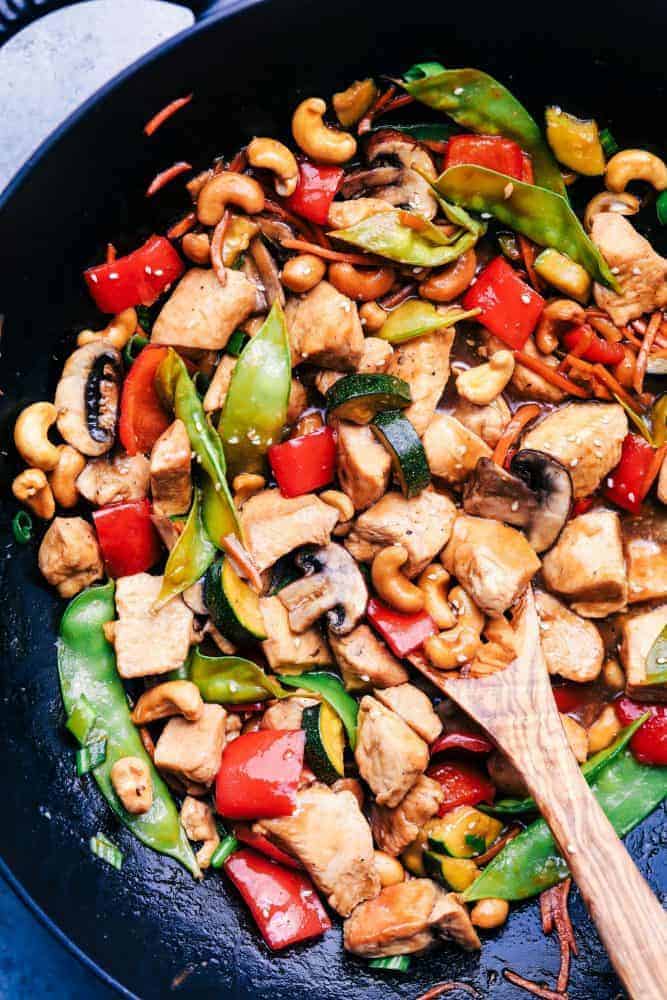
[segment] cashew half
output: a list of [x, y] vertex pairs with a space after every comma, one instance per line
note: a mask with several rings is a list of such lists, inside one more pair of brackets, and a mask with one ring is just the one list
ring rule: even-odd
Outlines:
[[256, 214], [264, 209], [265, 199], [263, 190], [257, 181], [246, 175], [224, 170], [207, 181], [198, 195], [197, 204], [197, 217], [203, 225], [216, 226], [223, 217], [227, 204], [234, 204], [240, 207], [248, 214]]
[[348, 534], [352, 528], [352, 524], [355, 513], [355, 509], [349, 497], [341, 491], [330, 489], [322, 492], [319, 497], [323, 502], [337, 510], [339, 514], [339, 520], [332, 530], [332, 534], [338, 537], [342, 537]]
[[109, 341], [118, 351], [123, 349], [137, 329], [138, 321], [135, 308], [128, 308], [115, 316], [103, 330], [97, 332], [90, 330], [84, 330], [77, 336], [77, 346], [82, 347], [89, 343], [100, 340]]
[[192, 682], [185, 680], [175, 680], [158, 684], [141, 695], [132, 713], [131, 719], [138, 727], [169, 716], [181, 715], [189, 721], [196, 721], [201, 717], [203, 710], [203, 701], [198, 687]]
[[405, 880], [405, 871], [398, 859], [380, 850], [374, 850], [374, 866], [380, 880], [381, 887], [384, 887], [400, 883]]
[[428, 637], [424, 643], [424, 650], [428, 659], [436, 668], [448, 670], [455, 669], [472, 660], [481, 644], [481, 633], [484, 626], [484, 616], [463, 588], [456, 586], [450, 591], [449, 600], [457, 614], [457, 624], [453, 628], [443, 631], [439, 635]]
[[456, 388], [459, 395], [475, 405], [487, 405], [493, 402], [502, 392], [512, 377], [515, 365], [514, 355], [509, 351], [501, 350], [493, 353], [488, 362], [462, 372], [456, 379]]
[[184, 255], [191, 261], [196, 264], [202, 266], [208, 265], [210, 261], [210, 239], [207, 233], [188, 233], [183, 236], [181, 244]]
[[581, 325], [586, 321], [585, 309], [578, 303], [568, 299], [556, 299], [547, 303], [542, 313], [535, 336], [536, 347], [544, 354], [552, 354], [559, 343], [559, 335], [564, 326]]
[[331, 284], [339, 291], [355, 301], [364, 302], [374, 300], [386, 294], [393, 286], [395, 279], [395, 272], [393, 268], [386, 266], [369, 269], [357, 268], [349, 263], [337, 262], [329, 265], [328, 278]]
[[14, 428], [14, 441], [17, 449], [26, 463], [33, 468], [45, 471], [52, 471], [58, 463], [60, 453], [58, 447], [51, 442], [48, 437], [48, 431], [57, 419], [57, 408], [50, 402], [38, 402], [28, 406], [20, 413]]
[[424, 595], [424, 607], [439, 629], [444, 630], [453, 628], [457, 622], [455, 611], [449, 603], [447, 596], [448, 587], [450, 582], [450, 574], [441, 566], [437, 564], [432, 564], [421, 573], [418, 584]]
[[247, 473], [241, 473], [233, 479], [232, 485], [234, 492], [233, 500], [236, 507], [239, 508], [252, 496], [263, 490], [266, 484], [265, 478], [259, 474]]
[[473, 925], [485, 930], [497, 928], [506, 922], [509, 912], [509, 903], [505, 900], [498, 898], [487, 898], [479, 901], [472, 909], [470, 914], [470, 918]]
[[12, 484], [13, 495], [32, 510], [35, 515], [45, 520], [53, 519], [55, 512], [55, 501], [44, 471], [36, 468], [29, 468], [16, 477]]
[[49, 483], [56, 501], [62, 507], [66, 509], [74, 507], [78, 502], [80, 494], [75, 481], [86, 465], [86, 460], [84, 456], [70, 445], [62, 445], [59, 449], [59, 460], [55, 468], [48, 476]]
[[435, 272], [419, 285], [419, 293], [421, 297], [440, 303], [444, 303], [452, 301], [461, 295], [467, 288], [475, 275], [477, 260], [474, 249], [470, 249], [451, 264], [440, 270]]
[[608, 190], [617, 193], [624, 191], [628, 183], [637, 180], [648, 181], [658, 192], [667, 189], [667, 166], [662, 159], [645, 150], [635, 149], [628, 149], [617, 153], [608, 162], [605, 174], [605, 183]]
[[281, 280], [288, 289], [298, 294], [304, 293], [310, 290], [321, 281], [326, 272], [326, 265], [322, 259], [312, 254], [300, 254], [289, 259], [285, 264], [282, 271]]
[[118, 759], [111, 768], [110, 777], [112, 785], [125, 810], [129, 813], [139, 815], [147, 813], [151, 808], [153, 801], [153, 791], [149, 768], [145, 761], [137, 757], [129, 756]]
[[288, 147], [274, 138], [254, 138], [247, 147], [248, 164], [253, 167], [268, 170], [275, 174], [275, 188], [278, 195], [288, 197], [293, 194], [297, 186], [299, 173], [296, 159]]
[[597, 213], [612, 212], [626, 216], [633, 215], [639, 212], [641, 205], [640, 200], [635, 196], [627, 192], [615, 193], [604, 191], [594, 196], [588, 203], [584, 213], [584, 225], [587, 232], [591, 231], [593, 218]]
[[359, 309], [359, 315], [361, 323], [367, 333], [376, 333], [381, 329], [387, 319], [388, 313], [376, 302], [370, 301], [364, 303]]
[[344, 164], [356, 154], [357, 143], [352, 135], [326, 126], [322, 120], [326, 109], [326, 104], [321, 98], [308, 98], [299, 104], [292, 117], [292, 134], [299, 147], [310, 157], [317, 162], [333, 164]]
[[408, 553], [402, 545], [394, 545], [383, 549], [377, 553], [372, 562], [371, 575], [373, 584], [380, 597], [392, 607], [399, 611], [406, 613], [418, 612], [424, 607], [425, 599], [423, 592], [406, 578], [399, 568], [408, 561]]

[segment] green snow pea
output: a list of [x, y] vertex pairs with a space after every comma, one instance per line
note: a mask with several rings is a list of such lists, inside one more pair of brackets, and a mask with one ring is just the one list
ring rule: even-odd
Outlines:
[[339, 716], [346, 730], [351, 748], [355, 750], [357, 739], [357, 729], [358, 707], [356, 700], [347, 693], [340, 678], [334, 674], [326, 672], [310, 672], [299, 675], [281, 675], [281, 681], [290, 687], [301, 688], [318, 693]]
[[479, 309], [464, 311], [453, 308], [444, 315], [432, 304], [420, 299], [412, 299], [399, 306], [392, 311], [376, 336], [393, 344], [402, 343], [436, 330], [447, 328], [457, 322], [474, 317], [479, 313]]
[[[113, 649], [104, 636], [103, 625], [115, 618], [114, 583], [110, 582], [105, 585], [86, 589], [69, 603], [61, 622], [57, 652], [60, 687], [66, 712], [70, 715], [84, 696], [95, 714], [95, 730], [106, 737], [106, 758], [92, 769], [92, 774], [108, 803], [121, 822], [142, 842], [153, 849], [178, 861], [195, 877], [199, 878], [201, 873], [180, 821], [178, 812], [167, 786], [154, 767], [142, 744], [138, 730], [131, 721], [125, 690], [117, 671]], [[153, 805], [145, 815], [132, 815], [124, 809], [112, 786], [110, 772], [115, 762], [126, 756], [139, 757], [149, 768], [153, 790]]]
[[276, 301], [260, 330], [243, 348], [233, 371], [218, 429], [224, 445], [230, 478], [241, 472], [260, 473], [264, 471], [264, 456], [270, 445], [278, 441], [287, 418], [287, 410], [291, 384], [291, 364], [289, 343], [284, 314], [280, 304]]
[[581, 265], [597, 281], [617, 291], [617, 282], [602, 255], [587, 235], [577, 217], [564, 197], [545, 188], [525, 183], [484, 167], [463, 164], [449, 168], [434, 183], [439, 193], [455, 203], [474, 211], [490, 213], [501, 222], [544, 247], [550, 247], [560, 251]]
[[[461, 231], [449, 236], [436, 226], [419, 215], [398, 210], [373, 215], [346, 229], [329, 232], [330, 236], [396, 262], [421, 267], [437, 267], [452, 262], [473, 246], [486, 229], [479, 224], [474, 230]], [[401, 219], [407, 215], [416, 220], [417, 229], [405, 224]]]
[[195, 487], [192, 505], [185, 526], [169, 556], [165, 567], [162, 586], [156, 602], [156, 608], [163, 606], [170, 598], [181, 593], [200, 579], [214, 560], [217, 552], [216, 547], [210, 539], [204, 526], [200, 490]]
[[242, 704], [289, 696], [291, 692], [285, 690], [277, 679], [268, 675], [256, 664], [244, 658], [233, 656], [209, 656], [202, 654], [196, 646], [189, 659], [187, 667], [188, 678], [197, 685], [205, 701], [226, 704]]

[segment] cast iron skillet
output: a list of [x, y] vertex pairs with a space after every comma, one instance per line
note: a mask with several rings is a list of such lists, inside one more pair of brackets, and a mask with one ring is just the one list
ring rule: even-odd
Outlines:
[[[3, 314], [0, 470], [5, 499], [17, 467], [11, 445], [11, 425], [21, 406], [51, 397], [74, 330], [99, 321], [81, 285], [81, 269], [102, 259], [107, 239], [125, 253], [153, 230], [162, 231], [186, 206], [177, 186], [147, 203], [142, 194], [155, 171], [185, 157], [201, 169], [216, 155], [233, 151], [255, 134], [284, 134], [298, 97], [330, 94], [349, 80], [372, 73], [398, 73], [413, 62], [430, 56], [448, 64], [480, 66], [504, 80], [537, 114], [547, 100], [576, 112], [597, 114], [627, 146], [658, 139], [664, 106], [663, 65], [667, 8], [657, 3], [616, 6], [608, 1], [582, 3], [567, 15], [529, 0], [453, 4], [423, 0], [419, 5], [382, 0], [336, 0], [275, 0], [269, 4], [241, 2], [177, 38], [121, 76], [68, 121], [36, 155], [0, 201], [0, 310]], [[173, 988], [190, 997], [286, 998], [415, 997], [439, 980], [463, 979], [494, 999], [519, 995], [501, 976], [505, 966], [551, 983], [558, 963], [556, 944], [542, 937], [535, 902], [514, 910], [504, 930], [487, 938], [481, 955], [470, 956], [447, 946], [413, 963], [409, 976], [374, 972], [342, 951], [339, 927], [318, 942], [273, 957], [262, 944], [250, 918], [221, 875], [196, 885], [182, 869], [137, 844], [116, 822], [91, 781], [74, 778], [73, 749], [63, 734], [54, 645], [62, 604], [40, 579], [36, 566], [36, 545], [21, 547], [13, 543], [8, 525], [16, 507], [10, 498], [2, 512], [0, 647], [0, 749], [3, 817], [0, 823], [0, 846], [6, 878], [94, 969], [146, 1000], [166, 996]], [[619, 985], [576, 893], [572, 909], [581, 952], [572, 972], [570, 998], [609, 1000], [619, 994]], [[628, 838], [630, 850], [656, 891], [667, 890], [664, 867], [657, 856], [664, 811], [659, 810]], [[196, 100], [151, 140], [144, 139], [141, 126], [166, 100], [192, 90]], [[91, 857], [87, 839], [100, 828], [118, 840], [127, 857], [120, 875]]]

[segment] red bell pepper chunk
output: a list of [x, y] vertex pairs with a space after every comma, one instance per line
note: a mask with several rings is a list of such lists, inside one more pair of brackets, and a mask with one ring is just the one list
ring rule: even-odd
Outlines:
[[371, 598], [367, 607], [367, 618], [384, 639], [397, 657], [403, 658], [421, 646], [427, 637], [434, 634], [438, 631], [431, 617], [425, 612], [406, 614], [395, 611], [375, 598]]
[[151, 505], [147, 497], [139, 500], [123, 501], [104, 506], [93, 512], [93, 520], [108, 575], [114, 579], [147, 571], [157, 562], [162, 553], [162, 546], [156, 530], [151, 520]]
[[518, 143], [500, 136], [488, 135], [462, 134], [453, 136], [448, 141], [444, 165], [445, 169], [462, 164], [470, 164], [488, 168], [520, 180], [524, 179], [523, 153]]
[[226, 872], [246, 903], [267, 945], [275, 951], [298, 942], [318, 937], [331, 928], [331, 922], [309, 878], [304, 874], [281, 867], [251, 850], [241, 849], [231, 855], [224, 866]]
[[615, 709], [620, 722], [625, 726], [635, 721], [647, 712], [650, 712], [650, 716], [633, 736], [630, 742], [630, 747], [636, 759], [641, 763], [662, 766], [667, 765], [667, 705], [659, 705], [638, 703], [626, 697], [622, 697], [615, 702]]
[[640, 513], [642, 504], [652, 484], [650, 477], [655, 451], [640, 435], [628, 433], [623, 442], [620, 462], [607, 478], [603, 492], [607, 498], [623, 509], [633, 514]]
[[432, 766], [426, 772], [428, 776], [435, 780], [441, 785], [444, 795], [444, 799], [439, 809], [440, 816], [461, 805], [475, 805], [481, 801], [492, 802], [495, 795], [495, 787], [488, 777], [479, 769], [471, 765], [455, 762], [444, 762]]
[[245, 824], [236, 824], [234, 827], [234, 835], [238, 841], [244, 843], [274, 861], [285, 866], [299, 870], [302, 869], [300, 862], [283, 851], [272, 843], [269, 839], [262, 835], [253, 831], [251, 827]]
[[91, 295], [99, 309], [106, 313], [118, 313], [125, 309], [138, 305], [152, 305], [172, 282], [178, 279], [184, 271], [184, 264], [176, 250], [165, 237], [152, 236], [137, 250], [114, 261], [89, 268], [83, 274]]
[[141, 351], [132, 365], [123, 385], [120, 405], [119, 434], [122, 445], [129, 454], [148, 453], [162, 433], [171, 425], [172, 418], [163, 405], [155, 388], [155, 375], [160, 364], [167, 354], [168, 348], [149, 345]]
[[331, 482], [334, 477], [336, 454], [336, 440], [333, 430], [329, 427], [324, 427], [312, 433], [287, 440], [280, 444], [272, 445], [268, 450], [268, 459], [282, 495], [289, 498], [309, 493]]
[[577, 517], [591, 510], [595, 503], [595, 497], [585, 497], [574, 501], [571, 513], [571, 517]]
[[294, 192], [285, 202], [287, 208], [298, 215], [320, 225], [326, 225], [330, 206], [338, 191], [344, 174], [343, 169], [335, 166], [324, 166], [312, 163], [303, 159], [299, 164], [299, 178], [297, 186]]
[[480, 308], [481, 312], [476, 319], [512, 349], [521, 350], [537, 324], [544, 307], [544, 300], [531, 286], [524, 282], [502, 256], [498, 256], [481, 272], [464, 297], [463, 306], [465, 310]]
[[293, 813], [296, 803], [296, 793], [302, 770], [305, 739], [303, 730], [290, 731], [260, 730], [243, 734], [226, 746], [216, 781], [216, 807], [219, 814], [227, 818], [239, 820], [285, 816]]
[[[624, 349], [620, 344], [607, 342], [600, 337], [594, 334], [588, 346], [580, 356], [586, 361], [593, 363], [600, 363], [606, 365], [614, 365], [620, 363], [624, 357]], [[564, 334], [563, 343], [569, 352], [576, 352], [584, 336], [591, 331], [583, 326], [579, 326]]]
[[552, 688], [553, 695], [559, 712], [566, 714], [575, 711], [595, 698], [591, 690], [588, 686], [572, 683], [568, 683], [557, 685]]
[[430, 746], [430, 754], [433, 756], [438, 753], [449, 750], [462, 750], [475, 753], [487, 753], [493, 750], [493, 745], [485, 736], [469, 732], [453, 731], [444, 733]]

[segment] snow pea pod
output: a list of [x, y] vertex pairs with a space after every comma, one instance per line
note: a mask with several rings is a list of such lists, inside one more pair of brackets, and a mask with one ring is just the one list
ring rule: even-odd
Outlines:
[[479, 313], [479, 309], [464, 311], [452, 307], [444, 316], [433, 304], [420, 299], [411, 299], [393, 310], [377, 334], [378, 337], [387, 341], [392, 344], [402, 343], [436, 330], [444, 329], [460, 321], [472, 318]]
[[187, 665], [187, 678], [197, 685], [205, 701], [226, 704], [239, 704], [252, 703], [270, 698], [282, 698], [290, 695], [275, 678], [268, 675], [258, 665], [242, 657], [230, 656], [211, 657], [201, 653], [197, 646], [192, 652]]
[[525, 183], [487, 168], [464, 164], [449, 168], [435, 181], [435, 187], [439, 193], [450, 200], [471, 210], [491, 214], [504, 224], [544, 247], [553, 247], [578, 263], [597, 281], [617, 291], [618, 285], [606, 262], [595, 245], [586, 234], [577, 217], [564, 197], [545, 188]]
[[[62, 619], [57, 649], [60, 686], [65, 709], [69, 716], [83, 695], [95, 713], [95, 727], [106, 737], [106, 758], [91, 771], [103, 795], [118, 818], [140, 841], [153, 849], [178, 861], [197, 879], [202, 876], [180, 820], [177, 809], [166, 785], [154, 767], [142, 744], [138, 730], [131, 721], [125, 690], [117, 672], [113, 649], [104, 636], [103, 625], [115, 618], [114, 583], [110, 582], [105, 585], [86, 589], [70, 602]], [[153, 790], [153, 805], [145, 815], [132, 815], [124, 809], [112, 786], [110, 772], [115, 762], [126, 756], [139, 757], [149, 768]]]
[[216, 546], [211, 541], [204, 526], [200, 490], [195, 488], [191, 509], [183, 530], [169, 556], [165, 567], [162, 586], [156, 602], [156, 608], [163, 606], [170, 598], [181, 593], [201, 578], [213, 561], [217, 552]]
[[[334, 238], [361, 248], [369, 252], [400, 263], [421, 267], [437, 267], [452, 262], [473, 246], [486, 229], [480, 224], [472, 230], [462, 230], [450, 236], [422, 217], [413, 213], [396, 210], [371, 216], [351, 227], [329, 233]], [[405, 219], [414, 220], [412, 225], [405, 224]]]

